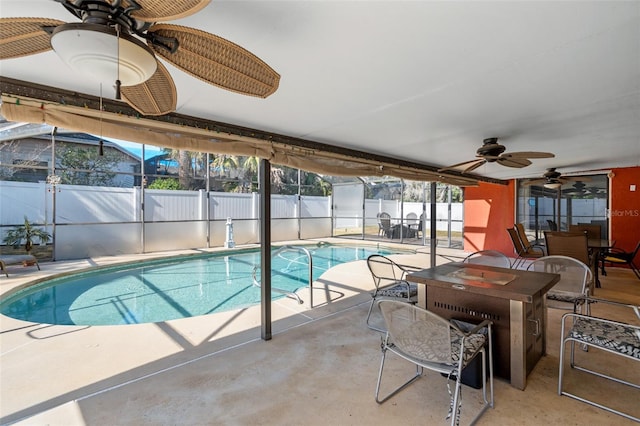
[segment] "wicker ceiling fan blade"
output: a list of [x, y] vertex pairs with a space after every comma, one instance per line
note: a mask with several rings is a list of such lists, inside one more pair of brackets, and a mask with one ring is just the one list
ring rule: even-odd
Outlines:
[[523, 186], [529, 186], [536, 185], [540, 185], [548, 182], [547, 179], [535, 179], [537, 180], [528, 181], [523, 183]]
[[454, 171], [460, 171], [463, 173], [467, 171], [471, 167], [475, 166], [476, 164], [480, 165], [484, 164], [485, 160], [483, 159], [475, 159], [459, 163], [446, 167], [438, 169], [438, 172], [447, 171], [451, 170]]
[[486, 163], [487, 163], [486, 159], [479, 159], [473, 164], [463, 170], [462, 173], [468, 173], [480, 167]]
[[227, 40], [209, 33], [192, 28], [168, 24], [159, 24], [151, 27], [147, 32], [161, 37], [176, 38], [180, 44], [174, 54], [156, 45], [150, 44], [155, 53], [185, 72], [210, 84], [235, 92], [247, 95], [265, 98], [275, 92], [279, 84], [280, 75], [259, 58], [243, 48]]
[[0, 18], [0, 59], [15, 58], [45, 52], [52, 49], [50, 43], [50, 33], [43, 28], [48, 27], [55, 27], [66, 23], [58, 20], [44, 18]]
[[518, 168], [523, 168], [528, 166], [532, 164], [532, 162], [525, 158], [512, 158], [508, 156], [503, 155], [496, 161], [500, 164], [507, 167]]
[[177, 103], [177, 93], [175, 84], [167, 69], [158, 61], [157, 70], [151, 78], [140, 84], [133, 86], [122, 86], [121, 91], [123, 99], [132, 107], [142, 114], [155, 116], [162, 115], [175, 111]]
[[545, 152], [536, 152], [533, 151], [529, 152], [517, 152], [505, 153], [501, 155], [501, 157], [516, 158], [525, 158], [523, 159], [529, 158], [533, 159], [546, 158], [554, 158], [555, 156], [554, 154]]
[[[141, 21], [148, 22], [154, 22], [174, 20], [191, 15], [201, 10], [209, 4], [210, 0], [135, 0], [143, 8], [131, 12], [131, 16]], [[131, 6], [130, 0], [123, 0], [122, 3], [125, 8]], [[109, 0], [112, 4], [114, 0]]]

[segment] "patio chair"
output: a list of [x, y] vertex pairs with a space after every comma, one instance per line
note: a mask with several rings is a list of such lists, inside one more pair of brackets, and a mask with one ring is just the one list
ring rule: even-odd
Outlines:
[[579, 224], [575, 225], [569, 225], [569, 232], [576, 232], [574, 233], [586, 232], [588, 239], [601, 239], [601, 226], [592, 224]]
[[591, 267], [592, 265], [588, 247], [588, 238], [586, 232], [571, 233], [573, 232], [561, 232], [545, 231], [544, 233], [547, 251], [547, 255], [561, 255], [571, 257], [580, 261]]
[[514, 225], [514, 226], [521, 241], [526, 251], [533, 251], [535, 250], [544, 252], [544, 247], [539, 244], [532, 244], [529, 240], [527, 234], [526, 236], [526, 231], [522, 223], [518, 223]]
[[[413, 305], [399, 302], [382, 300], [379, 305], [388, 330], [381, 345], [382, 356], [375, 393], [375, 402], [382, 404], [422, 376], [423, 370], [427, 369], [445, 375], [450, 380], [455, 380], [455, 389], [451, 394], [451, 401], [447, 418], [451, 416], [451, 425], [458, 425], [461, 407], [461, 377], [464, 370], [477, 355], [482, 354], [482, 384], [483, 406], [471, 423], [480, 417], [488, 407], [493, 407], [493, 364], [491, 344], [491, 321], [486, 320], [466, 333], [451, 322], [432, 312]], [[380, 391], [387, 352], [390, 352], [415, 365], [417, 369], [410, 379], [381, 398]], [[490, 397], [487, 396], [487, 364], [489, 368], [489, 379]]]
[[467, 263], [476, 264], [499, 267], [504, 268], [511, 268], [511, 262], [509, 258], [504, 254], [498, 251], [494, 250], [485, 250], [472, 253], [466, 257], [463, 261], [463, 263]]
[[[553, 273], [561, 276], [560, 281], [553, 286], [546, 294], [547, 303], [547, 307], [572, 310], [579, 306], [581, 307], [583, 299], [590, 296], [589, 285], [592, 281], [592, 273], [589, 267], [582, 262], [570, 257], [557, 255], [555, 256], [548, 256], [535, 260], [528, 266], [527, 270], [537, 272]], [[586, 313], [590, 314], [589, 307], [587, 304]]]
[[374, 254], [367, 257], [367, 265], [370, 271], [375, 284], [375, 288], [371, 294], [372, 300], [367, 314], [366, 321], [367, 326], [371, 329], [382, 332], [387, 331], [383, 329], [370, 324], [370, 318], [377, 299], [390, 299], [399, 300], [406, 303], [413, 304], [417, 303], [417, 284], [408, 282], [405, 278], [408, 272], [412, 272], [413, 268], [409, 268], [402, 266], [385, 256]]
[[417, 238], [419, 222], [417, 214], [413, 212], [411, 212], [406, 215], [405, 222], [408, 227], [411, 231], [409, 234], [410, 234], [412, 238]]
[[385, 212], [381, 212], [378, 216], [378, 220], [379, 228], [378, 235], [380, 236], [391, 237], [391, 218], [390, 214]]
[[[560, 348], [558, 394], [567, 396], [635, 421], [640, 423], [640, 418], [608, 406], [601, 402], [596, 402], [583, 396], [579, 396], [563, 389], [564, 367], [564, 360], [567, 343], [570, 343], [570, 367], [574, 369], [601, 377], [634, 388], [636, 393], [640, 388], [640, 384], [612, 376], [608, 373], [606, 367], [599, 371], [579, 365], [576, 360], [575, 353], [575, 343], [596, 348], [608, 353], [635, 361], [640, 361], [640, 326], [579, 313], [565, 313], [562, 319], [561, 334], [562, 343]], [[632, 310], [640, 320], [640, 306], [629, 305], [602, 299], [590, 298], [585, 298], [585, 304], [596, 302], [609, 304]], [[589, 356], [591, 351], [581, 352], [580, 359]], [[595, 366], [601, 365], [601, 361], [596, 362], [592, 361], [586, 365]], [[610, 400], [616, 400], [613, 396]]]
[[5, 273], [6, 277], [9, 277], [6, 267], [10, 265], [14, 265], [21, 264], [24, 266], [28, 266], [35, 265], [40, 271], [40, 267], [36, 257], [30, 254], [24, 254], [22, 255], [0, 255], [0, 270]]
[[550, 231], [558, 231], [558, 227], [556, 222], [552, 220], [548, 219], [547, 220], [548, 226]]
[[423, 233], [424, 225], [426, 217], [425, 213], [423, 211], [419, 217], [419, 221], [416, 233], [416, 237], [420, 239], [421, 233]]
[[619, 248], [615, 247], [611, 247], [603, 256], [602, 268], [604, 271], [604, 264], [606, 263], [618, 265], [628, 265], [633, 271], [636, 276], [640, 279], [640, 271], [634, 262], [634, 259], [640, 250], [640, 240], [632, 252], [627, 252]]
[[545, 254], [542, 250], [537, 248], [533, 248], [530, 250], [525, 249], [515, 228], [508, 228], [507, 231], [509, 235], [513, 245], [516, 256], [516, 260], [512, 263], [512, 268], [516, 269], [526, 261], [526, 260], [539, 258], [544, 256]]

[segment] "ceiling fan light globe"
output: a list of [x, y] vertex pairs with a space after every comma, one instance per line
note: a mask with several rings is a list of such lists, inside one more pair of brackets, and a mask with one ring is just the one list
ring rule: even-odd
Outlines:
[[562, 185], [562, 183], [558, 182], [548, 182], [550, 183], [545, 183], [543, 186], [548, 189], [557, 189], [561, 187]]
[[112, 28], [100, 25], [72, 23], [57, 27], [51, 37], [51, 46], [61, 59], [73, 69], [98, 81], [113, 85], [116, 80], [120, 80], [122, 86], [133, 86], [147, 81], [155, 72], [157, 68], [157, 61], [152, 51], [142, 42], [127, 34], [122, 34], [118, 36]]

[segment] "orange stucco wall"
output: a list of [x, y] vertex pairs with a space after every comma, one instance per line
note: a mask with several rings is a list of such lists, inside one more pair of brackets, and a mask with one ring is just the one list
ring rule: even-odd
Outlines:
[[[614, 175], [611, 179], [610, 184], [611, 203], [610, 210], [611, 239], [616, 241], [616, 246], [624, 250], [629, 251], [633, 250], [640, 239], [640, 167], [627, 168], [612, 169]], [[630, 190], [631, 185], [635, 185], [635, 191]], [[636, 258], [636, 265], [640, 256], [639, 254]]]
[[469, 252], [492, 249], [497, 250], [509, 255], [513, 255], [513, 246], [506, 229], [514, 226], [515, 220], [515, 199], [514, 180], [507, 185], [502, 185], [486, 183], [482, 183], [477, 187], [467, 187], [464, 191], [464, 250]]
[[[515, 220], [515, 181], [511, 181], [508, 186], [485, 183], [480, 183], [479, 187], [471, 187], [465, 188], [464, 214], [464, 250], [470, 252], [489, 249], [499, 250], [508, 255], [513, 255], [513, 247], [505, 228], [513, 227]], [[640, 167], [614, 169], [610, 187], [611, 204], [610, 211], [611, 239], [616, 241], [616, 247], [629, 251], [634, 249], [640, 238]], [[635, 191], [630, 190], [631, 185], [636, 185]], [[640, 254], [635, 260], [640, 263]]]

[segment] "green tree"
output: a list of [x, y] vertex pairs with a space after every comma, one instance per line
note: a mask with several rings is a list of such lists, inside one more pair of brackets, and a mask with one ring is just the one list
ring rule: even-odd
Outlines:
[[150, 189], [178, 190], [185, 189], [181, 185], [178, 179], [172, 178], [161, 178], [153, 181], [148, 187]]
[[202, 177], [206, 168], [205, 162], [206, 154], [198, 152], [194, 152], [186, 150], [167, 148], [162, 149], [169, 159], [174, 160], [178, 165], [177, 174], [181, 189], [187, 189], [188, 190], [200, 188], [197, 181], [198, 176]]
[[110, 185], [112, 180], [116, 175], [114, 170], [121, 159], [120, 153], [111, 150], [105, 149], [104, 155], [99, 155], [98, 147], [90, 147], [78, 146], [74, 144], [68, 144], [60, 143], [58, 149], [59, 165], [60, 169], [58, 173], [61, 177], [63, 183], [67, 184], [105, 186]]
[[222, 177], [229, 176], [229, 172], [230, 172], [239, 168], [240, 162], [239, 158], [237, 156], [225, 154], [216, 155], [212, 162], [212, 166], [216, 172], [216, 174]]

